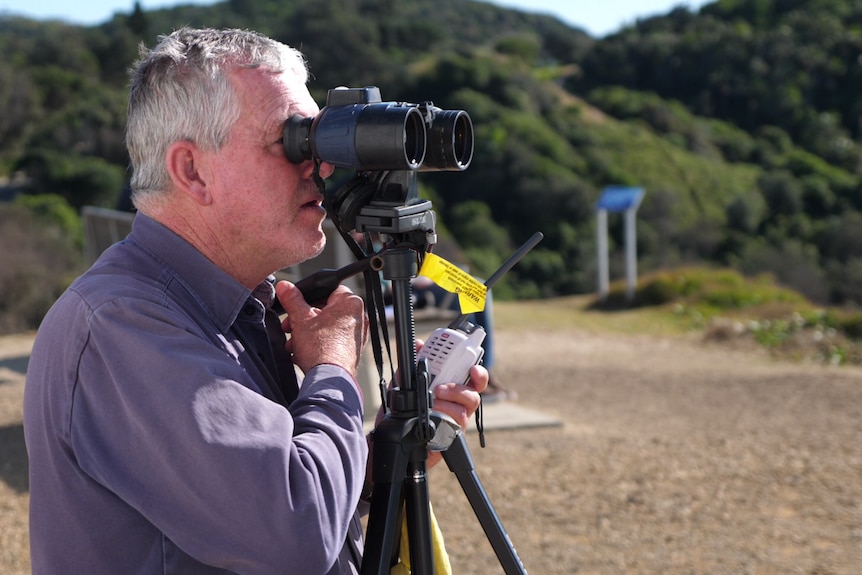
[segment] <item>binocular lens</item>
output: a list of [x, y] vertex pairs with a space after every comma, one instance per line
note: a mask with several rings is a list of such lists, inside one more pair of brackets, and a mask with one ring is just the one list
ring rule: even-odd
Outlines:
[[474, 143], [472, 122], [468, 114], [461, 110], [441, 110], [437, 109], [427, 136], [427, 148], [425, 160], [419, 171], [463, 171], [468, 167], [472, 159]]

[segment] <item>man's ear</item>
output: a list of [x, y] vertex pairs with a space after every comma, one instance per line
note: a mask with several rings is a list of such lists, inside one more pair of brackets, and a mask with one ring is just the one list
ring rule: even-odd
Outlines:
[[167, 169], [173, 182], [176, 191], [184, 193], [196, 202], [202, 205], [211, 204], [212, 196], [208, 187], [209, 181], [209, 173], [207, 159], [200, 149], [192, 141], [176, 141], [168, 149], [165, 160]]

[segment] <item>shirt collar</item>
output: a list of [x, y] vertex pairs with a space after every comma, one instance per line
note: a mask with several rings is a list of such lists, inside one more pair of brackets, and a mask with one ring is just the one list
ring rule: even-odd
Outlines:
[[138, 212], [135, 218], [129, 240], [138, 245], [164, 264], [172, 278], [182, 284], [212, 316], [218, 326], [225, 332], [234, 322], [241, 309], [251, 294], [251, 291], [217, 266], [183, 238], [150, 217]]

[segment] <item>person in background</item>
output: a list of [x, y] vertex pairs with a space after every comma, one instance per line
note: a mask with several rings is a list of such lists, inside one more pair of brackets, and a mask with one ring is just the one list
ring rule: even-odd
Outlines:
[[[282, 142], [283, 123], [292, 115], [313, 116], [319, 111], [306, 86], [307, 68], [300, 52], [251, 31], [183, 28], [165, 37], [134, 66], [129, 102], [127, 140], [133, 170], [130, 189], [137, 212], [130, 236], [110, 248], [62, 295], [42, 321], [30, 359], [24, 402], [24, 430], [30, 465], [30, 536], [33, 575], [70, 574], [357, 574], [361, 562], [362, 532], [358, 511], [369, 466], [357, 367], [368, 329], [362, 299], [340, 285], [321, 308], [310, 306], [291, 282], [274, 282], [273, 272], [316, 256], [324, 247], [322, 195], [313, 178], [330, 176], [332, 167], [310, 161], [294, 165], [286, 159]], [[466, 426], [487, 383], [487, 370], [474, 366], [467, 386], [446, 383], [436, 388], [435, 408]], [[276, 298], [287, 313], [283, 321], [271, 307]]]

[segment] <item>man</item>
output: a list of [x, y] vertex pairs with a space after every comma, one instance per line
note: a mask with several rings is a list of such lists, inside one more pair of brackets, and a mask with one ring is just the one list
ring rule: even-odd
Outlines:
[[[332, 167], [288, 163], [281, 142], [283, 124], [291, 114], [313, 115], [319, 112], [306, 87], [307, 72], [300, 53], [252, 32], [182, 29], [166, 37], [136, 65], [131, 88], [126, 138], [133, 166], [132, 189], [138, 213], [130, 236], [107, 251], [57, 302], [42, 322], [30, 360], [24, 406], [25, 431], [30, 463], [32, 573], [41, 574], [337, 574], [356, 572], [361, 558], [361, 529], [356, 511], [366, 473], [367, 448], [356, 368], [368, 329], [361, 299], [344, 287], [337, 288], [322, 308], [310, 307], [291, 283], [272, 284], [270, 273], [317, 255], [323, 248], [321, 193], [313, 182], [314, 170], [326, 178]], [[487, 381], [487, 371], [473, 368], [470, 385], [438, 387], [435, 407], [465, 426]], [[269, 307], [276, 296], [288, 314], [282, 326]], [[298, 383], [294, 365], [304, 374]]]

